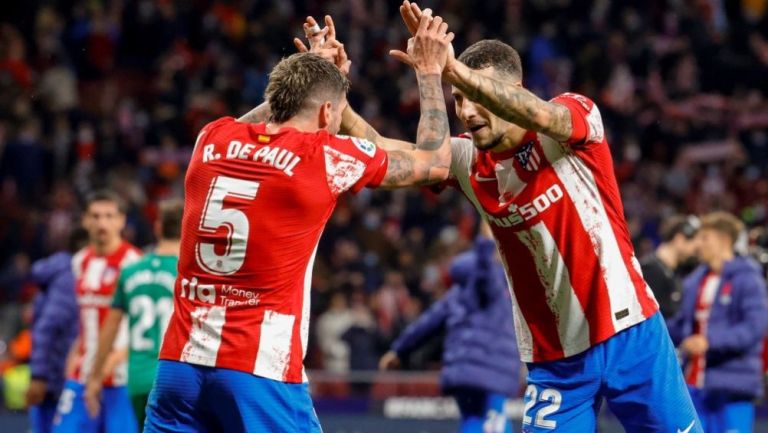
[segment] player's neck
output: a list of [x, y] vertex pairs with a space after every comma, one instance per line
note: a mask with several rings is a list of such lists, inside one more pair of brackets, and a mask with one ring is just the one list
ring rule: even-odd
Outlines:
[[122, 244], [122, 238], [118, 237], [103, 243], [93, 242], [91, 245], [96, 255], [100, 256], [104, 256], [109, 255], [113, 253], [119, 249]]
[[492, 152], [500, 153], [518, 147], [522, 142], [525, 135], [527, 131], [525, 129], [515, 125], [510, 125], [510, 126], [502, 137], [501, 142], [496, 146], [491, 149]]
[[161, 239], [157, 244], [153, 252], [158, 255], [177, 256], [179, 255], [180, 245], [180, 240], [171, 240]]
[[276, 123], [270, 122], [266, 123], [266, 133], [271, 135], [278, 133], [281, 129], [288, 128], [292, 128], [302, 132], [315, 132], [321, 129], [316, 121], [313, 121], [299, 117], [294, 117], [283, 123]]
[[726, 250], [719, 255], [710, 260], [707, 264], [711, 272], [716, 274], [720, 274], [725, 264], [730, 261], [735, 257], [733, 250]]

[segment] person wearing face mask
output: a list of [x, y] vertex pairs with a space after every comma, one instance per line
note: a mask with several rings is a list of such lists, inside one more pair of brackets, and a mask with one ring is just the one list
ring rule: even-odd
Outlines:
[[683, 283], [684, 290], [680, 312], [668, 323], [671, 336], [683, 356], [685, 378], [705, 431], [709, 433], [751, 433], [754, 419], [754, 400], [762, 395], [762, 343], [768, 328], [768, 304], [766, 298], [766, 284], [759, 267], [752, 259], [737, 255], [734, 247], [744, 229], [743, 223], [733, 215], [723, 212], [715, 212], [701, 217], [701, 225], [696, 238], [696, 251], [701, 264]]

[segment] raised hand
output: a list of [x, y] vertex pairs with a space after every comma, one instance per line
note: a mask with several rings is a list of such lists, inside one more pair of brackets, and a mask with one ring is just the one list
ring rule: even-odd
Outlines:
[[294, 44], [300, 52], [310, 52], [318, 55], [334, 64], [347, 76], [352, 65], [342, 43], [337, 39], [335, 25], [330, 15], [324, 16], [325, 27], [321, 29], [315, 19], [311, 16], [307, 17], [303, 27], [309, 46], [309, 48], [298, 38], [294, 38]]
[[412, 3], [406, 0], [405, 0], [399, 9], [404, 22], [412, 36], [415, 35], [418, 28], [420, 18], [423, 13], [432, 13], [431, 9], [425, 9], [423, 12], [416, 3]]
[[[430, 8], [427, 8], [422, 11], [416, 3], [405, 0], [399, 9], [402, 18], [409, 32], [414, 37], [418, 29], [422, 15], [427, 15], [432, 16], [433, 12]], [[446, 72], [453, 66], [456, 59], [454, 49], [452, 44], [449, 43], [447, 63], [444, 72]]]
[[440, 16], [432, 18], [431, 11], [427, 10], [420, 16], [418, 28], [413, 38], [409, 39], [407, 53], [399, 50], [391, 50], [390, 55], [411, 66], [419, 72], [441, 74], [449, 60], [450, 45], [455, 35], [451, 32], [447, 32], [448, 26]]
[[[317, 52], [323, 49], [326, 41], [326, 37], [332, 32], [335, 39], [335, 28], [331, 19], [329, 25], [321, 29], [314, 17], [308, 16], [303, 26], [303, 29], [309, 45], [309, 49], [299, 38], [294, 38], [293, 43], [300, 52]], [[325, 16], [326, 22], [330, 19], [330, 16]]]

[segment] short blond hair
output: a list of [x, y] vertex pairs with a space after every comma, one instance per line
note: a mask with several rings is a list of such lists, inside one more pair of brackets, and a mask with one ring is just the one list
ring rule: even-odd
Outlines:
[[284, 59], [275, 66], [269, 76], [269, 81], [265, 93], [265, 97], [270, 107], [270, 121], [277, 123], [283, 123], [299, 114], [302, 110], [311, 106], [312, 102], [321, 103], [325, 100], [340, 101], [349, 89], [349, 81], [336, 66], [315, 54], [309, 53], [296, 53]]
[[734, 215], [730, 213], [722, 211], [717, 211], [704, 215], [701, 219], [700, 230], [712, 230], [727, 235], [731, 240], [733, 245], [735, 244], [745, 229], [744, 223]]

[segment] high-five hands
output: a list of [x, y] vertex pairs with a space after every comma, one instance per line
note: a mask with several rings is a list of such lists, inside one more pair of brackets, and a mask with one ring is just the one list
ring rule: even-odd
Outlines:
[[451, 48], [451, 42], [455, 36], [452, 32], [448, 32], [448, 26], [440, 16], [433, 17], [430, 9], [422, 11], [413, 37], [409, 39], [407, 51], [391, 50], [389, 54], [420, 72], [441, 74], [449, 60]]
[[423, 12], [416, 3], [412, 3], [406, 0], [405, 0], [399, 9], [404, 22], [411, 35], [415, 35], [418, 28], [419, 21], [423, 13], [432, 13], [431, 9], [427, 8]]
[[[416, 34], [422, 14], [427, 13], [432, 15], [432, 10], [428, 8], [422, 11], [416, 3], [405, 0], [399, 9], [402, 18], [408, 30], [412, 36]], [[455, 52], [452, 44], [449, 45], [448, 61], [446, 65], [446, 70], [451, 68], [452, 65], [455, 60]]]
[[349, 74], [351, 63], [342, 43], [337, 39], [335, 26], [331, 17], [327, 14], [324, 18], [325, 23], [325, 27], [321, 29], [314, 17], [308, 16], [303, 26], [304, 32], [308, 42], [309, 48], [298, 38], [294, 38], [294, 44], [300, 52], [310, 52], [318, 55], [336, 65], [345, 75]]

